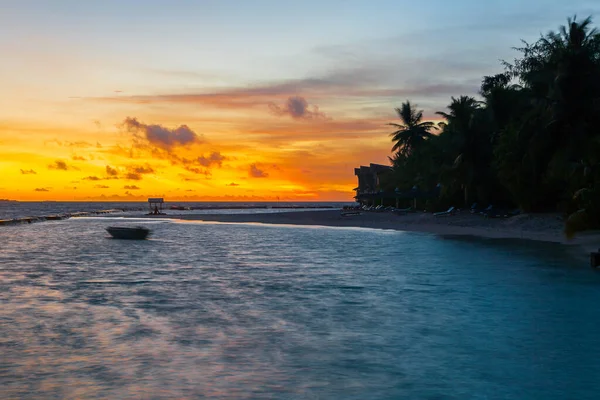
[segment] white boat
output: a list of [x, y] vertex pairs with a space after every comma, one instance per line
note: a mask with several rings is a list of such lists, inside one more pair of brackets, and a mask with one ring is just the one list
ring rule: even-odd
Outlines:
[[143, 227], [109, 227], [106, 229], [111, 236], [116, 239], [139, 240], [145, 240], [151, 231], [147, 228]]

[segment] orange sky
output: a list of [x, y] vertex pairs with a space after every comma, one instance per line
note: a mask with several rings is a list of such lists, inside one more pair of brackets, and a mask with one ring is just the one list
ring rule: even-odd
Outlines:
[[2, 175], [0, 197], [21, 200], [143, 200], [150, 196], [163, 196], [170, 200], [203, 200], [246, 201], [250, 200], [351, 201], [356, 182], [352, 169], [362, 163], [385, 162], [390, 148], [385, 119], [337, 117], [335, 113], [308, 104], [304, 97], [291, 95], [261, 96], [231, 91], [213, 96], [172, 96], [140, 97], [117, 93], [101, 98], [74, 98], [46, 103], [35, 118], [14, 118], [0, 123], [0, 171]]
[[586, 0], [579, 0], [539, 11], [534, 2], [481, 4], [473, 0], [461, 8], [452, 3], [439, 0], [430, 3], [383, 0], [372, 2], [342, 0], [293, 2], [270, 0], [255, 2], [235, 0], [203, 1], [122, 0], [84, 1], [7, 0], [2, 2], [0, 47], [3, 57], [0, 67], [0, 197], [21, 200], [143, 200], [150, 196], [163, 196], [168, 200], [235, 200], [351, 201], [356, 180], [352, 170], [363, 163], [387, 163], [391, 146], [387, 122], [398, 122], [393, 108], [409, 99], [430, 117], [450, 103], [450, 96], [477, 95], [482, 77], [503, 71], [497, 59], [513, 59], [520, 39], [535, 40], [539, 33], [564, 22], [565, 15], [591, 15], [599, 6]]

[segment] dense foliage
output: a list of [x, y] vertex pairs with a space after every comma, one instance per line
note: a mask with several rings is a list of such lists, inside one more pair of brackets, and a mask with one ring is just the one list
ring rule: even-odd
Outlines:
[[397, 111], [402, 123], [394, 124], [392, 156], [393, 173], [381, 180], [385, 190], [403, 190], [415, 186], [426, 188], [442, 184], [442, 194], [435, 207], [442, 208], [449, 205], [468, 206], [474, 202], [518, 207], [527, 212], [544, 211], [559, 211], [571, 216], [567, 219], [567, 233], [600, 226], [600, 129], [595, 120], [600, 116], [600, 34], [592, 25], [590, 17], [580, 22], [573, 18], [557, 32], [550, 32], [534, 43], [525, 43], [518, 50], [521, 56], [511, 63], [504, 62], [505, 71], [497, 75], [483, 77], [479, 100], [469, 96], [453, 97], [446, 111], [437, 113], [445, 120], [437, 126], [422, 120], [422, 112], [409, 102], [404, 103]]

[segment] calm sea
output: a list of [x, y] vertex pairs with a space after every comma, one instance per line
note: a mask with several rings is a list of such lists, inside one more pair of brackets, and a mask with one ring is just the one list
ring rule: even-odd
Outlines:
[[[104, 210], [123, 210], [128, 215], [133, 215], [148, 211], [148, 203], [144, 202], [55, 202], [51, 201], [43, 202], [24, 202], [0, 201], [0, 219], [10, 219], [26, 217], [38, 217], [56, 214], [83, 212], [90, 212]], [[189, 211], [185, 210], [172, 211], [178, 214], [193, 213], [255, 213], [270, 212], [322, 208], [339, 208], [352, 203], [330, 202], [249, 202], [245, 203], [235, 202], [166, 202], [164, 208], [168, 211], [170, 206], [178, 206], [194, 209]]]
[[569, 255], [564, 247], [522, 242], [444, 239], [432, 235], [360, 229], [155, 221], [134, 221], [153, 228], [152, 240], [136, 242], [109, 239], [103, 229], [111, 223], [106, 219], [72, 219], [60, 221], [0, 228], [0, 398], [64, 399], [68, 398], [151, 399], [193, 398], [250, 399], [597, 399], [600, 388], [600, 275]]

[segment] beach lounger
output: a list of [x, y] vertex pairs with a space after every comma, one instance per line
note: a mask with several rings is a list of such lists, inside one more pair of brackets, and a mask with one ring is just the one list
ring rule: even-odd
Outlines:
[[438, 216], [444, 216], [453, 215], [456, 211], [455, 207], [452, 206], [446, 211], [434, 213], [433, 215], [437, 217]]

